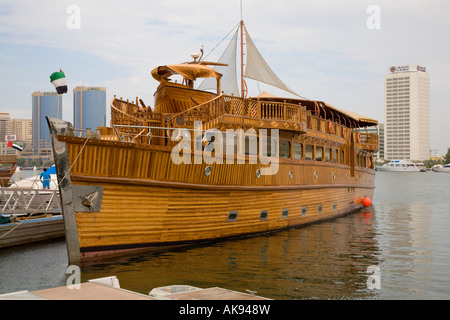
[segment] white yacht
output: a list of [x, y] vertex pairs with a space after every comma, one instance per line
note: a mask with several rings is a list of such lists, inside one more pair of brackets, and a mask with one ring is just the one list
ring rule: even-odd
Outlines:
[[418, 166], [414, 163], [408, 160], [404, 159], [405, 160], [392, 160], [392, 161], [381, 166], [377, 166], [374, 168], [378, 171], [402, 172], [420, 172], [420, 167]]
[[449, 164], [443, 165], [444, 166], [440, 165], [434, 166], [432, 169], [432, 171], [437, 172], [449, 172], [450, 174], [450, 162]]

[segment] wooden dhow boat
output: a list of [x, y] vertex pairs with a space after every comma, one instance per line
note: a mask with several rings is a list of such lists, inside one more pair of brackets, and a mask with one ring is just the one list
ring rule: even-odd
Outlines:
[[[145, 250], [160, 249], [223, 238], [236, 237], [300, 226], [337, 217], [362, 207], [362, 197], [373, 197], [375, 176], [373, 154], [378, 148], [378, 135], [366, 132], [364, 128], [377, 125], [377, 121], [336, 108], [324, 102], [300, 98], [282, 98], [265, 93], [253, 98], [247, 96], [245, 77], [268, 83], [296, 95], [273, 72], [259, 53], [241, 21], [233, 38], [221, 59], [215, 63], [204, 61], [196, 54], [193, 62], [156, 67], [150, 74], [160, 83], [154, 95], [154, 108], [147, 107], [139, 98], [132, 102], [114, 97], [111, 103], [111, 126], [78, 136], [70, 123], [48, 117], [65, 225], [69, 262], [73, 264], [91, 260]], [[241, 37], [241, 90], [236, 84], [236, 55], [239, 33]], [[244, 71], [243, 33], [246, 37], [247, 59]], [[181, 75], [180, 82], [170, 79]], [[223, 61], [230, 56], [228, 64]]]
[[10, 180], [12, 176], [15, 172], [18, 159], [17, 160], [17, 155], [0, 155], [0, 187], [7, 187], [9, 184]]

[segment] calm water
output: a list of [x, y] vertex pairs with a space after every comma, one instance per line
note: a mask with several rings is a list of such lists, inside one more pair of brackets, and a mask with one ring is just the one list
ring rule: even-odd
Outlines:
[[[393, 173], [377, 172], [374, 206], [335, 220], [305, 227], [266, 235], [185, 248], [158, 254], [128, 258], [116, 263], [106, 263], [82, 268], [82, 280], [114, 275], [118, 277], [121, 287], [146, 294], [154, 287], [176, 284], [184, 284], [202, 287], [216, 286], [239, 291], [251, 290], [260, 295], [275, 299], [295, 300], [300, 299], [450, 299], [450, 235], [450, 173]], [[67, 261], [66, 250], [64, 239], [0, 250], [0, 293], [24, 290], [33, 290], [65, 285]], [[367, 283], [368, 277], [373, 275], [366, 270], [371, 266], [379, 267], [380, 288], [369, 289]]]

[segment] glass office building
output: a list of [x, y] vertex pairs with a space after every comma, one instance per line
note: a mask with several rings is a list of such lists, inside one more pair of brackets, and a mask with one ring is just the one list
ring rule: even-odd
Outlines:
[[102, 87], [88, 87], [78, 86], [73, 91], [74, 107], [73, 124], [75, 129], [84, 130], [90, 128], [94, 132], [98, 127], [102, 127], [106, 126], [106, 88]]
[[50, 158], [51, 154], [51, 139], [46, 117], [47, 116], [53, 117], [58, 119], [62, 119], [62, 96], [54, 92], [42, 92], [38, 91], [32, 93], [32, 121], [33, 139], [34, 155], [44, 158]]

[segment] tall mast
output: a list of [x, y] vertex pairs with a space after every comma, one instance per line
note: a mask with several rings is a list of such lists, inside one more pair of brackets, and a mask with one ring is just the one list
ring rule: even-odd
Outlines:
[[244, 47], [243, 33], [244, 23], [242, 19], [240, 23], [241, 37], [241, 97], [244, 98], [246, 97], [247, 93], [247, 87], [244, 78], [244, 50], [243, 45]]

